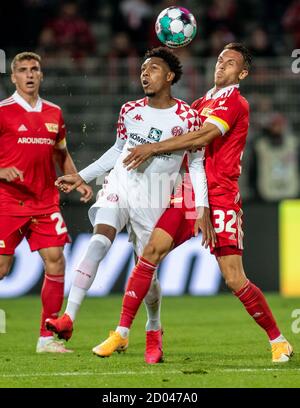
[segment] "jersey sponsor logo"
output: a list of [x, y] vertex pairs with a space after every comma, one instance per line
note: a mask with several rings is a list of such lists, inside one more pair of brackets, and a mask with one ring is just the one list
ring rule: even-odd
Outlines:
[[28, 130], [24, 124], [23, 124], [19, 126], [18, 131], [18, 132], [27, 131], [28, 131]]
[[162, 131], [158, 129], [152, 127], [150, 130], [150, 131], [148, 135], [148, 139], [153, 140], [156, 142], [158, 142], [160, 140], [162, 133]]
[[219, 106], [219, 107], [214, 108], [213, 112], [214, 110], [214, 112], [218, 110], [226, 110], [224, 111], [228, 110], [228, 107], [223, 106]]
[[200, 115], [208, 117], [213, 111], [213, 109], [209, 108], [203, 108], [202, 113], [201, 111]]
[[151, 143], [145, 139], [137, 134], [135, 133], [130, 133], [129, 135], [130, 139], [135, 141], [140, 144], [144, 144]]
[[183, 134], [183, 128], [179, 126], [176, 126], [172, 128], [171, 132], [173, 136], [179, 136]]
[[5, 242], [4, 240], [0, 240], [0, 248], [5, 248], [6, 247]]
[[45, 123], [45, 125], [47, 129], [49, 132], [58, 133], [58, 124], [54, 123]]
[[55, 140], [53, 140], [49, 138], [40, 138], [24, 137], [20, 137], [19, 136], [17, 144], [40, 144], [55, 145]]
[[113, 202], [117, 202], [119, 199], [118, 195], [113, 193], [112, 193], [107, 196], [107, 200]]
[[137, 121], [144, 121], [141, 115], [140, 114], [136, 114], [133, 119]]

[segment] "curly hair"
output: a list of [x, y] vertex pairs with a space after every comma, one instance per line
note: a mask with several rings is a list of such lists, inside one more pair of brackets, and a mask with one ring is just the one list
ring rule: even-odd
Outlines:
[[182, 65], [178, 57], [169, 49], [165, 47], [158, 47], [151, 50], [148, 50], [145, 55], [145, 59], [153, 57], [157, 57], [162, 59], [167, 63], [170, 68], [171, 71], [175, 74], [174, 78], [172, 82], [172, 85], [178, 82], [180, 79], [182, 75]]

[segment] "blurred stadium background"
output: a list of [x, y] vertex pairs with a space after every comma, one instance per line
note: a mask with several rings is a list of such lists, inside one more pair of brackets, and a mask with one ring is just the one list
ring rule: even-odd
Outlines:
[[[94, 161], [114, 143], [116, 124], [119, 108], [125, 101], [139, 98], [142, 94], [139, 82], [140, 59], [148, 48], [159, 45], [154, 32], [154, 23], [159, 11], [171, 5], [181, 5], [191, 10], [198, 22], [198, 34], [191, 45], [176, 51], [184, 64], [184, 77], [174, 88], [173, 95], [191, 102], [212, 86], [215, 59], [225, 43], [242, 40], [253, 52], [254, 62], [250, 76], [240, 88], [250, 103], [251, 117], [249, 138], [243, 161], [243, 174], [240, 182], [245, 214], [245, 267], [248, 274], [264, 291], [280, 291], [286, 295], [300, 295], [300, 280], [297, 241], [300, 224], [299, 184], [300, 80], [300, 64], [295, 57], [300, 56], [300, 1], [261, 0], [192, 0], [188, 1], [106, 0], [67, 1], [49, 0], [16, 0], [12, 2], [0, 2], [0, 48], [6, 52], [6, 74], [1, 74], [0, 99], [5, 98], [14, 91], [9, 76], [9, 62], [16, 53], [26, 50], [38, 52], [42, 56], [45, 78], [41, 95], [62, 107], [68, 129], [68, 146], [79, 170]], [[195, 238], [168, 258], [160, 271], [164, 293], [172, 295], [187, 293], [199, 295], [216, 293], [225, 289], [213, 259], [207, 251], [198, 251], [199, 243]], [[26, 243], [18, 249], [13, 271], [0, 285], [0, 297], [11, 297], [29, 293], [38, 293], [42, 280], [42, 266], [35, 254], [29, 255]], [[120, 236], [102, 269], [101, 282], [95, 282], [91, 291], [93, 295], [103, 295], [110, 292], [121, 292], [132, 263], [130, 247], [125, 234]], [[91, 230], [87, 215], [87, 206], [80, 205], [77, 194], [62, 197], [64, 213], [74, 244], [66, 249], [68, 272], [66, 291], [70, 283], [70, 273], [83, 248]], [[117, 265], [114, 254], [125, 254]], [[299, 48], [299, 53], [292, 57], [292, 51]]]

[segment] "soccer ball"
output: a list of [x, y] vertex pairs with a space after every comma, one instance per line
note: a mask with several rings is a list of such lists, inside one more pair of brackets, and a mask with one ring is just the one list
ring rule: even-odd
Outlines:
[[160, 41], [167, 46], [171, 48], [175, 48], [182, 47], [188, 45], [192, 41], [196, 34], [197, 28], [196, 20], [192, 13], [188, 10], [182, 7], [173, 6], [163, 10], [158, 16], [156, 21], [155, 28], [156, 33]]

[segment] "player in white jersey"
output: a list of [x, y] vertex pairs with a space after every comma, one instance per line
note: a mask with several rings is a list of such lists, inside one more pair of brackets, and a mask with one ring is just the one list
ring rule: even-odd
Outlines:
[[[84, 181], [89, 182], [113, 167], [98, 195], [96, 203], [89, 210], [90, 220], [94, 227], [94, 234], [82, 259], [75, 272], [75, 278], [72, 285], [65, 314], [57, 319], [48, 319], [46, 324], [49, 329], [57, 333], [59, 337], [68, 340], [72, 334], [75, 317], [86, 293], [94, 280], [100, 263], [108, 251], [117, 233], [127, 226], [132, 238], [135, 252], [139, 256], [148, 240], [156, 223], [169, 202], [171, 193], [174, 188], [184, 156], [184, 151], [153, 157], [138, 170], [128, 171], [123, 165], [123, 160], [128, 154], [128, 148], [141, 144], [159, 142], [172, 136], [177, 137], [187, 132], [198, 129], [200, 125], [198, 114], [185, 103], [171, 96], [171, 86], [180, 79], [182, 72], [180, 61], [170, 50], [162, 47], [148, 52], [141, 68], [141, 81], [146, 97], [137, 101], [125, 103], [121, 108], [118, 123], [116, 144], [95, 162], [77, 174], [63, 176], [58, 179], [57, 184], [65, 192], [71, 191]], [[208, 206], [206, 179], [203, 164], [203, 152], [188, 153], [189, 170], [197, 202], [203, 207]], [[145, 300], [148, 316], [146, 328], [147, 333], [161, 329], [160, 318], [160, 288], [157, 278], [155, 278]]]

